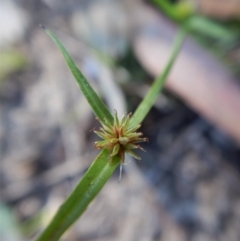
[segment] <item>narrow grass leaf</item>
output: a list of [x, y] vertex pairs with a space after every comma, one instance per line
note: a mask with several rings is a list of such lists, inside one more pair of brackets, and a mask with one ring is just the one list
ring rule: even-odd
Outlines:
[[144, 98], [133, 115], [130, 122], [130, 126], [133, 127], [137, 125], [142, 122], [142, 121], [146, 116], [152, 107], [158, 96], [164, 84], [173, 65], [175, 61], [183, 43], [186, 36], [186, 30], [183, 26], [179, 31], [175, 40], [173, 48], [172, 53], [169, 60], [162, 73], [157, 77]]
[[67, 64], [82, 92], [86, 98], [95, 114], [99, 119], [101, 122], [105, 122], [106, 119], [109, 123], [113, 123], [113, 117], [109, 111], [106, 106], [93, 89], [90, 84], [86, 79], [78, 68], [75, 64], [71, 57], [57, 37], [49, 30], [43, 27], [45, 31], [52, 39], [62, 53]]

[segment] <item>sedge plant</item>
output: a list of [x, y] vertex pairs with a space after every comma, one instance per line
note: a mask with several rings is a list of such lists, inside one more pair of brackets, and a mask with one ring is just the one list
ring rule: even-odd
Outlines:
[[92, 110], [102, 126], [99, 131], [94, 131], [101, 139], [95, 143], [95, 148], [102, 149], [81, 179], [75, 188], [61, 206], [49, 224], [35, 241], [54, 241], [59, 240], [61, 236], [83, 213], [91, 202], [100, 191], [119, 164], [124, 163], [124, 159], [125, 153], [129, 154], [137, 159], [141, 158], [133, 151], [136, 149], [142, 149], [139, 143], [147, 140], [141, 133], [137, 131], [141, 123], [144, 119], [156, 100], [179, 52], [186, 35], [186, 28], [180, 29], [176, 37], [171, 55], [166, 66], [160, 75], [155, 80], [144, 98], [134, 113], [126, 115], [119, 119], [116, 110], [113, 116], [78, 68], [64, 47], [55, 35], [49, 30], [43, 27], [45, 31], [51, 38], [62, 53], [64, 58], [80, 89], [87, 100]]

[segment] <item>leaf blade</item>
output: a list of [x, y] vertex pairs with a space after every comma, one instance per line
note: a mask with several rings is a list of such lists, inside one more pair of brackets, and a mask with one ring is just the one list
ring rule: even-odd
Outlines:
[[71, 57], [57, 37], [53, 34], [50, 30], [43, 27], [43, 28], [47, 34], [48, 34], [59, 49], [61, 52], [70, 70], [79, 86], [81, 90], [91, 107], [96, 116], [98, 117], [100, 121], [104, 123], [105, 119], [111, 123], [113, 123], [113, 117], [106, 106], [93, 89], [89, 83], [81, 72], [75, 64]]
[[179, 31], [176, 38], [174, 42], [174, 46], [170, 57], [167, 64], [161, 74], [157, 77], [142, 101], [134, 113], [130, 121], [130, 127], [132, 127], [136, 126], [140, 123], [141, 123], [152, 107], [158, 96], [165, 82], [174, 63], [180, 50], [185, 38], [187, 33], [187, 29], [184, 28], [186, 27], [182, 27]]

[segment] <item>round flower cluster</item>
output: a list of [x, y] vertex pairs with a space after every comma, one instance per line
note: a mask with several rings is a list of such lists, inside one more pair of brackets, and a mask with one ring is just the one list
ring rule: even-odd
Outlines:
[[117, 155], [120, 159], [121, 163], [124, 163], [125, 157], [125, 153], [130, 155], [139, 160], [141, 159], [134, 151], [134, 149], [140, 149], [144, 151], [144, 149], [140, 147], [137, 143], [147, 141], [147, 138], [142, 137], [143, 134], [139, 132], [135, 132], [140, 128], [140, 124], [134, 127], [129, 126], [131, 115], [131, 113], [122, 117], [120, 121], [118, 118], [116, 110], [114, 116], [114, 120], [113, 125], [106, 121], [104, 123], [100, 122], [102, 126], [99, 131], [93, 131], [104, 140], [94, 142], [97, 149], [107, 149], [109, 152], [109, 160], [111, 161], [113, 156]]

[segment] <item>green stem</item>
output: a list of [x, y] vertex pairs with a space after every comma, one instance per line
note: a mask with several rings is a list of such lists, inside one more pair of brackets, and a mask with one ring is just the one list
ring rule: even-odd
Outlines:
[[165, 82], [179, 52], [186, 36], [187, 32], [186, 28], [182, 27], [179, 31], [175, 40], [173, 50], [169, 60], [166, 66], [161, 74], [157, 77], [144, 98], [133, 115], [130, 125], [135, 126], [143, 121], [143, 120], [152, 107], [158, 96]]
[[57, 213], [54, 217], [51, 222], [41, 235], [38, 237], [36, 241], [57, 241], [61, 236], [69, 227], [70, 225], [74, 223], [85, 210], [90, 203], [99, 192], [115, 170], [119, 163], [119, 157], [114, 157], [110, 165], [107, 160], [109, 155], [107, 151], [103, 149], [100, 153], [84, 175], [80, 181], [67, 199], [62, 205], [59, 209]]

